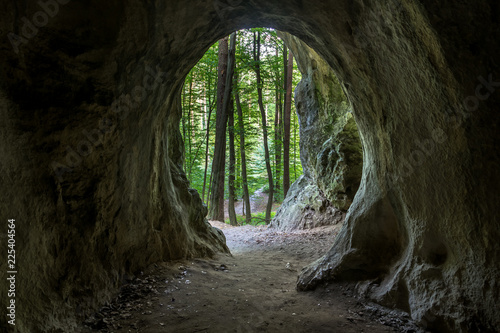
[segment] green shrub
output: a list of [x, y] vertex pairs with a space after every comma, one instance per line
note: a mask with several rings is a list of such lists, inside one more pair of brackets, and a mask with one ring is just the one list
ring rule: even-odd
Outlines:
[[[265, 212], [260, 212], [258, 213], [252, 213], [252, 217], [250, 225], [257, 226], [262, 225], [266, 225], [265, 220]], [[246, 225], [246, 217], [243, 215], [236, 214], [238, 226], [239, 225]], [[271, 220], [276, 214], [276, 212], [272, 211], [274, 212], [271, 212]], [[230, 224], [230, 223], [229, 219], [225, 219], [225, 223]]]

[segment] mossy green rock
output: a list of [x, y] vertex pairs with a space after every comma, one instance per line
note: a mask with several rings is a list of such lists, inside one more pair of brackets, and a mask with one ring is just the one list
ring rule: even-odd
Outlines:
[[300, 129], [300, 142], [301, 160], [305, 176], [308, 180], [308, 184], [315, 184], [331, 204], [338, 209], [345, 211], [349, 208], [360, 184], [362, 172], [362, 147], [357, 127], [351, 112], [349, 103], [343, 92], [342, 87], [330, 66], [313, 50], [298, 38], [286, 33], [280, 33], [286, 44], [292, 51], [302, 74], [302, 79], [295, 90], [295, 101], [299, 117]]

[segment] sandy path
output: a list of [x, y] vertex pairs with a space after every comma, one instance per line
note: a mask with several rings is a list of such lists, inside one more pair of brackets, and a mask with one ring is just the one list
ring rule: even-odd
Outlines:
[[[258, 213], [266, 211], [267, 202], [269, 196], [260, 189], [255, 191], [253, 195], [250, 196], [250, 201], [251, 213]], [[245, 216], [244, 204], [244, 200], [241, 199], [235, 202], [235, 211], [237, 215]], [[225, 200], [224, 204], [224, 208], [225, 220], [229, 219], [228, 204], [228, 200]], [[277, 210], [281, 204], [274, 201], [272, 211], [277, 211]]]
[[347, 285], [327, 285], [313, 292], [296, 292], [295, 287], [298, 272], [303, 266], [321, 255], [338, 232], [338, 226], [328, 227], [293, 233], [278, 233], [263, 227], [232, 227], [213, 222], [223, 227], [232, 256], [221, 255], [211, 260], [195, 260], [171, 262], [153, 266], [122, 289], [121, 296], [93, 319], [88, 319], [87, 324], [95, 327], [92, 331], [109, 332], [324, 332], [413, 332], [414, 327], [399, 315], [382, 315], [378, 307], [363, 304], [353, 297]]

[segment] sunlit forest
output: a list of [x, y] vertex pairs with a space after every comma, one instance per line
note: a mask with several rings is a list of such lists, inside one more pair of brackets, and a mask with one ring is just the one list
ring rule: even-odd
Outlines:
[[[244, 199], [244, 177], [241, 172], [246, 168], [246, 180], [250, 197], [257, 190], [269, 193], [269, 179], [266, 167], [266, 156], [264, 144], [262, 115], [259, 105], [258, 87], [262, 88], [262, 101], [266, 123], [269, 158], [272, 170], [273, 186], [273, 202], [283, 201], [284, 164], [288, 163], [289, 171], [288, 186], [302, 174], [299, 146], [299, 124], [293, 99], [293, 89], [302, 78], [291, 55], [275, 30], [261, 28], [237, 31], [236, 35], [231, 97], [225, 136], [225, 175], [224, 198], [228, 199], [230, 195], [229, 177], [234, 177], [234, 200]], [[209, 204], [213, 181], [212, 171], [216, 140], [216, 120], [219, 115], [217, 107], [222, 92], [218, 88], [218, 79], [221, 74], [218, 69], [220, 55], [218, 42], [208, 49], [203, 57], [187, 76], [184, 84], [182, 98], [183, 114], [181, 127], [185, 148], [185, 172], [193, 188], [197, 190], [204, 201]], [[287, 89], [287, 73], [290, 69], [292, 74], [288, 93], [291, 98], [289, 105], [289, 145], [284, 144]], [[257, 83], [256, 66], [260, 69], [260, 87]], [[260, 58], [256, 59], [256, 43], [259, 43]], [[234, 149], [234, 162], [230, 163], [231, 149]], [[246, 161], [242, 161], [242, 150], [246, 154]], [[284, 158], [287, 152], [289, 157], [288, 161]]]

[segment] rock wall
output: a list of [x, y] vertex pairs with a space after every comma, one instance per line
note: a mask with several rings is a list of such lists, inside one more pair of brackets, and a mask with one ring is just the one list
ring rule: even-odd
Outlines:
[[[182, 152], [179, 131], [179, 92], [184, 76], [214, 41], [236, 29], [251, 26], [270, 26], [296, 35], [321, 55], [336, 73], [350, 99], [363, 146], [363, 177], [339, 237], [326, 255], [302, 272], [297, 286], [301, 291], [331, 280], [359, 281], [360, 291], [383, 304], [403, 308], [424, 325], [439, 332], [495, 331], [500, 326], [498, 285], [500, 254], [499, 236], [499, 122], [499, 5], [489, 0], [449, 2], [403, 0], [373, 1], [329, 0], [284, 2], [275, 0], [229, 1], [73, 1], [53, 0], [51, 9], [41, 9], [40, 3], [24, 1], [2, 2], [0, 61], [1, 172], [0, 221], [16, 218], [17, 280], [17, 332], [69, 330], [82, 315], [102, 303], [123, 277], [157, 260], [210, 254], [226, 248], [219, 234], [204, 223], [205, 208], [182, 176]], [[0, 229], [1, 253], [6, 253], [6, 227]], [[7, 300], [6, 289], [2, 283], [0, 299]], [[3, 281], [6, 264], [3, 259], [0, 263]], [[100, 128], [102, 143], [92, 132]], [[5, 327], [7, 317], [1, 316], [0, 325]]]
[[272, 221], [270, 227], [286, 232], [301, 229], [310, 229], [322, 226], [341, 223], [345, 217], [345, 213], [335, 208], [331, 203], [324, 195], [316, 184], [311, 181], [311, 179], [302, 174], [291, 186], [287, 195]]
[[[16, 218], [17, 282], [17, 313], [16, 328], [20, 333], [56, 330], [67, 332], [88, 313], [107, 300], [125, 278], [154, 262], [179, 258], [206, 256], [228, 250], [222, 233], [212, 228], [205, 219], [206, 211], [198, 194], [191, 190], [182, 170], [183, 154], [179, 125], [180, 115], [180, 89], [184, 76], [196, 60], [181, 52], [189, 51], [182, 46], [186, 38], [182, 29], [176, 32], [179, 22], [154, 16], [155, 8], [140, 2], [91, 2], [85, 4], [74, 1], [59, 7], [59, 12], [27, 42], [19, 45], [19, 53], [15, 52], [7, 37], [2, 34], [1, 87], [1, 184], [0, 207], [2, 221]], [[32, 27], [24, 23], [23, 17], [33, 19], [41, 9], [37, 3], [9, 2], [4, 12], [0, 30], [21, 36]], [[7, 230], [2, 222], [1, 246], [2, 256], [6, 253]], [[2, 308], [8, 298], [3, 282], [0, 289]], [[6, 271], [6, 261], [0, 260], [2, 282]], [[0, 326], [7, 327], [6, 318], [2, 310]], [[174, 12], [178, 9], [164, 7], [165, 11]], [[198, 55], [203, 55], [203, 44]]]
[[[306, 228], [339, 223], [352, 201], [361, 181], [362, 167], [362, 148], [357, 127], [351, 112], [349, 104], [333, 71], [327, 62], [305, 43], [290, 34], [280, 32], [279, 35], [292, 52], [302, 74], [302, 78], [295, 91], [295, 103], [299, 117], [301, 162], [304, 172], [303, 178], [298, 179], [285, 199], [270, 226], [285, 231], [301, 228]], [[328, 207], [329, 212], [324, 214], [325, 209], [317, 210], [317, 206]], [[314, 198], [320, 198], [317, 204]]]

